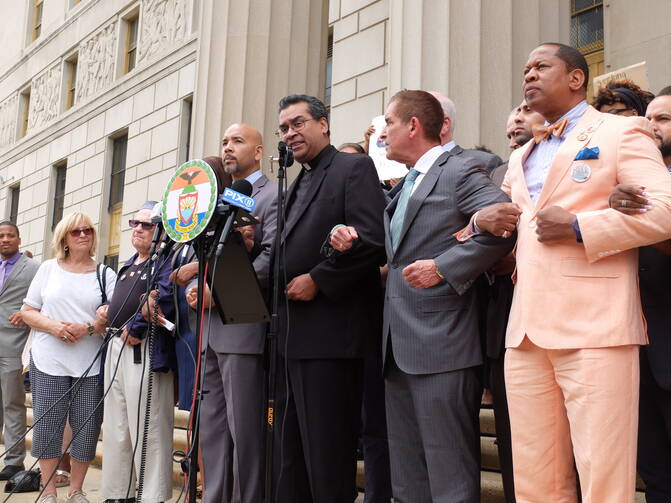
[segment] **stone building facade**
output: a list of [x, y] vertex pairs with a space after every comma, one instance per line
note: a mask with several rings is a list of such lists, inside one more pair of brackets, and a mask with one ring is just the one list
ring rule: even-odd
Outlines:
[[[78, 209], [90, 215], [100, 230], [99, 258], [114, 263], [131, 255], [130, 230], [124, 224], [145, 199], [160, 199], [171, 174], [182, 161], [218, 153], [221, 133], [232, 121], [250, 122], [264, 133], [267, 155], [274, 153], [277, 101], [285, 94], [302, 91], [330, 100], [333, 144], [360, 140], [372, 117], [383, 113], [388, 97], [404, 87], [438, 90], [450, 95], [457, 104], [456, 138], [464, 147], [482, 143], [507, 158], [504, 124], [508, 112], [521, 98], [521, 70], [529, 50], [543, 40], [571, 42], [573, 27], [583, 23], [602, 44], [591, 55], [597, 73], [647, 60], [651, 91], [671, 83], [668, 55], [671, 44], [671, 4], [665, 0], [646, 0], [646, 10], [633, 12], [628, 0], [319, 0], [0, 0], [3, 14], [0, 26], [0, 213], [20, 225], [24, 249], [30, 249], [38, 259], [49, 258], [52, 228], [61, 215]], [[270, 172], [270, 163], [264, 160], [264, 171]]]

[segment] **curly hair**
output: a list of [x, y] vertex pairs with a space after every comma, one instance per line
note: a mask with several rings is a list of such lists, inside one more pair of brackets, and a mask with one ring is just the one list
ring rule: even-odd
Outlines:
[[[644, 116], [646, 107], [655, 96], [650, 92], [644, 90], [639, 86], [630, 80], [619, 80], [608, 82], [604, 87], [600, 87], [597, 94], [592, 103], [597, 110], [606, 105], [611, 105], [619, 102], [623, 103], [629, 108], [634, 108], [640, 116]], [[632, 106], [631, 101], [618, 90], [627, 90], [634, 94], [640, 101], [637, 106]]]

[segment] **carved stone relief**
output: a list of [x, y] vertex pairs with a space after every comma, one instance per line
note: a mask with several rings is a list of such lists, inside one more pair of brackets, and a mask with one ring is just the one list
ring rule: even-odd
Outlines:
[[187, 38], [188, 20], [188, 5], [192, 2], [189, 0], [144, 0], [142, 5], [141, 22], [141, 34], [139, 44], [139, 63], [144, 63], [160, 52]]
[[77, 73], [76, 92], [76, 98], [77, 102], [107, 87], [114, 79], [114, 68], [116, 45], [116, 22], [113, 22], [80, 44]]
[[18, 96], [15, 94], [0, 103], [0, 147], [4, 147], [10, 145], [15, 141], [17, 128], [17, 110]]
[[28, 130], [31, 131], [46, 125], [57, 117], [60, 110], [60, 101], [61, 65], [58, 64], [45, 71], [34, 79], [31, 85], [30, 104], [28, 118]]

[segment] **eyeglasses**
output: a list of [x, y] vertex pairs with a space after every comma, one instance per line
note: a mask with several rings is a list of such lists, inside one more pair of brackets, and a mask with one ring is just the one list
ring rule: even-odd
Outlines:
[[156, 225], [150, 222], [143, 222], [135, 219], [131, 219], [130, 221], [129, 219], [129, 224], [130, 228], [135, 228], [139, 225], [141, 225], [142, 229], [145, 230], [152, 230], [155, 226]]
[[86, 236], [88, 236], [92, 235], [94, 229], [90, 227], [87, 228], [75, 229], [74, 229], [70, 231], [69, 232], [70, 235], [75, 238], [81, 236], [79, 235], [83, 234]]
[[284, 125], [280, 126], [278, 130], [274, 134], [279, 138], [283, 138], [287, 136], [290, 129], [293, 129], [294, 132], [298, 132], [304, 129], [306, 122], [316, 119], [299, 119], [295, 120], [290, 126]]

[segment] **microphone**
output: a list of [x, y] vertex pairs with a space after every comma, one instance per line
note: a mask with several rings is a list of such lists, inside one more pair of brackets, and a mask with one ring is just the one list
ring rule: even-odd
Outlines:
[[280, 166], [285, 167], [289, 167], [293, 164], [294, 160], [294, 156], [292, 148], [287, 145], [284, 141], [280, 141], [278, 144], [279, 159], [278, 159]]
[[226, 220], [219, 238], [216, 250], [216, 257], [220, 256], [223, 250], [224, 244], [232, 228], [237, 212], [235, 206], [249, 212], [254, 208], [256, 201], [250, 197], [253, 190], [252, 184], [247, 179], [242, 179], [234, 182], [230, 189], [225, 189], [222, 200], [228, 204], [228, 208], [224, 214]]
[[161, 202], [157, 202], [152, 209], [151, 216], [151, 223], [155, 224], [154, 234], [153, 235], [149, 255], [153, 256], [157, 246], [160, 238], [163, 231], [163, 225], [161, 215]]

